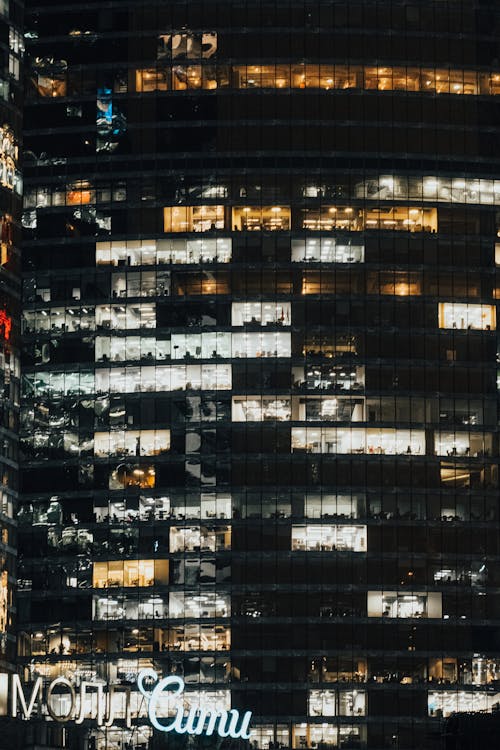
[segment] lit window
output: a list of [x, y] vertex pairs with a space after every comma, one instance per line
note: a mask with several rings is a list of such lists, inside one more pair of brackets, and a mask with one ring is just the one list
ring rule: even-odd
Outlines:
[[167, 585], [169, 580], [168, 571], [169, 564], [167, 560], [115, 560], [117, 561], [99, 562], [93, 563], [93, 588], [132, 587], [149, 587], [155, 584]]
[[137, 69], [135, 79], [136, 92], [166, 91], [172, 88], [171, 75], [171, 71], [165, 68], [150, 68], [146, 69]]
[[353, 747], [358, 748], [365, 747], [366, 743], [366, 727], [355, 726], [343, 724], [339, 726], [335, 725], [331, 725], [326, 722], [308, 724], [304, 722], [299, 724], [293, 724], [291, 728], [292, 734], [292, 741], [291, 746], [293, 750], [300, 750], [305, 747], [311, 747], [334, 748], [336, 747], [345, 748]]
[[153, 596], [139, 597], [135, 595], [132, 597], [125, 595], [103, 596], [101, 595], [93, 599], [93, 611], [94, 619], [104, 621], [126, 619], [131, 620], [165, 619], [168, 615], [167, 600], [160, 596]]
[[[317, 390], [338, 389], [344, 391], [360, 391], [364, 389], [365, 375], [364, 366], [336, 365], [314, 365], [310, 364], [304, 368], [294, 367], [292, 371], [294, 387], [298, 389]], [[307, 355], [307, 349], [305, 349], [303, 354]]]
[[[228, 364], [205, 364], [197, 365], [155, 366], [102, 369], [96, 370], [95, 378], [96, 390], [98, 394], [104, 394], [108, 392], [119, 393], [144, 392], [167, 392], [179, 390], [230, 390], [232, 386], [232, 367]], [[129, 356], [123, 355], [128, 359], [133, 359], [133, 351]]]
[[204, 206], [176, 206], [164, 208], [164, 232], [204, 232], [224, 229], [224, 205], [206, 205]]
[[150, 271], [134, 272], [130, 271], [113, 273], [111, 277], [111, 294], [112, 298], [139, 297], [166, 296], [170, 295], [170, 272], [164, 271]]
[[219, 625], [212, 625], [196, 623], [191, 623], [170, 628], [168, 632], [166, 643], [169, 650], [176, 651], [225, 651], [230, 649], [231, 637], [231, 631], [227, 626]]
[[398, 231], [421, 232], [430, 232], [434, 233], [438, 231], [438, 221], [437, 208], [392, 207], [368, 208], [365, 213], [364, 221], [366, 229], [376, 229]]
[[95, 362], [121, 362], [128, 361], [132, 362], [142, 360], [151, 361], [170, 359], [170, 339], [161, 340], [148, 336], [125, 336], [121, 337], [113, 336], [97, 336], [95, 340]]
[[95, 309], [95, 323], [97, 330], [101, 329], [130, 330], [144, 328], [156, 328], [156, 305], [153, 303], [138, 303], [125, 305], [116, 304], [112, 305], [98, 305]]
[[436, 432], [435, 437], [435, 455], [441, 456], [474, 457], [482, 457], [491, 455], [493, 442], [491, 433], [485, 433], [458, 431], [452, 432]]
[[256, 325], [265, 326], [269, 325], [288, 326], [291, 324], [291, 302], [236, 302], [232, 304], [232, 326]]
[[256, 396], [247, 396], [243, 397], [234, 397], [232, 403], [232, 421], [237, 422], [265, 421], [268, 420], [287, 421], [291, 419], [291, 399], [287, 398]]
[[209, 332], [198, 334], [173, 334], [171, 338], [171, 345], [172, 359], [176, 360], [181, 359], [203, 359], [226, 358], [231, 357], [231, 334], [222, 332]]
[[30, 374], [26, 374], [26, 386], [31, 389], [33, 394], [37, 396], [49, 396], [86, 395], [95, 393], [95, 388], [94, 373], [76, 372], [66, 371], [68, 372], [50, 372], [38, 371], [36, 375]]
[[[342, 65], [323, 65], [298, 63], [271, 65], [202, 66], [188, 61], [211, 57], [217, 49], [217, 38], [215, 33], [196, 34], [191, 32], [185, 33], [159, 35], [158, 58], [165, 67], [136, 70], [136, 91], [174, 90], [179, 91], [196, 88], [213, 89], [232, 86], [241, 89], [267, 88], [272, 89], [312, 89], [333, 90], [357, 89], [376, 90], [381, 92], [406, 91], [453, 95], [500, 95], [500, 76], [495, 73], [417, 67]], [[51, 95], [40, 90], [40, 95]]]
[[231, 528], [226, 526], [219, 527], [195, 526], [187, 527], [171, 527], [170, 532], [170, 552], [211, 552], [222, 551], [231, 549]]
[[302, 223], [302, 228], [311, 231], [330, 231], [334, 230], [353, 231], [361, 231], [365, 228], [364, 213], [362, 209], [356, 208], [349, 206], [330, 206], [326, 205], [318, 208], [312, 208], [302, 209], [303, 216]]
[[169, 610], [170, 618], [174, 619], [181, 618], [199, 618], [230, 617], [230, 596], [224, 593], [206, 591], [202, 593], [178, 592], [171, 592], [169, 598]]
[[71, 206], [86, 204], [95, 202], [95, 192], [89, 183], [85, 181], [80, 181], [68, 186], [66, 192], [66, 205]]
[[110, 432], [96, 432], [94, 442], [94, 454], [96, 457], [119, 456], [148, 456], [159, 455], [168, 451], [170, 447], [170, 430], [125, 430]]
[[495, 306], [491, 305], [470, 304], [464, 303], [441, 302], [439, 305], [439, 327], [443, 329], [478, 330], [496, 330], [496, 311]]
[[367, 526], [331, 525], [317, 524], [315, 525], [292, 526], [291, 548], [295, 551], [343, 551], [366, 552], [367, 546]]
[[409, 618], [442, 618], [442, 594], [434, 592], [412, 592], [408, 593], [390, 592], [368, 592], [368, 600], [367, 605], [368, 617]]
[[366, 713], [366, 694], [364, 691], [352, 690], [310, 690], [308, 702], [308, 714], [313, 717], [334, 716], [338, 715], [343, 716], [364, 716]]
[[362, 495], [336, 495], [324, 494], [320, 495], [314, 494], [307, 494], [305, 497], [305, 503], [304, 514], [306, 518], [317, 519], [339, 518], [340, 519], [353, 519], [364, 516], [366, 512], [365, 507], [365, 497]]
[[291, 247], [291, 258], [293, 262], [350, 263], [360, 263], [364, 262], [364, 254], [365, 250], [364, 245], [351, 243], [351, 241], [332, 238], [321, 237], [319, 238], [310, 238], [299, 240], [292, 240]]
[[117, 467], [111, 470], [109, 477], [109, 489], [120, 489], [130, 487], [150, 489], [155, 487], [155, 467], [150, 465], [138, 464], [120, 463]]
[[445, 718], [455, 713], [486, 712], [490, 713], [497, 710], [500, 703], [500, 693], [494, 693], [476, 692], [461, 690], [454, 691], [433, 691], [428, 693], [428, 712], [429, 716], [434, 717]]
[[289, 206], [263, 206], [257, 207], [245, 206], [243, 207], [234, 207], [232, 211], [232, 226], [235, 231], [286, 230], [290, 229], [291, 214]]
[[381, 175], [377, 177], [367, 179], [355, 185], [354, 193], [356, 197], [372, 200], [396, 200], [400, 199], [424, 201], [486, 205], [498, 205], [500, 201], [500, 180], [461, 178], [446, 178], [439, 176], [409, 177], [398, 175]]
[[421, 430], [398, 430], [391, 428], [344, 428], [298, 427], [292, 429], [292, 452], [348, 454], [389, 455], [425, 455], [425, 433]]
[[343, 422], [360, 422], [365, 421], [365, 402], [364, 398], [355, 398], [332, 395], [317, 397], [313, 396], [297, 397], [293, 397], [293, 411], [292, 418], [296, 421], [320, 421]]

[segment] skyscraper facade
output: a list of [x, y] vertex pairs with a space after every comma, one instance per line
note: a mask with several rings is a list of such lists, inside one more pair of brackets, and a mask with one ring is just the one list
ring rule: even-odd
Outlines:
[[[455, 711], [490, 712], [500, 704], [500, 644], [497, 368], [497, 265], [500, 261], [500, 195], [498, 111], [500, 99], [500, 9], [495, 2], [352, 0], [157, 2], [29, 2], [26, 17], [26, 62], [22, 452], [22, 505], [19, 516], [19, 659], [26, 681], [65, 679], [51, 694], [52, 712], [68, 719], [64, 727], [48, 715], [46, 744], [102, 750], [157, 747], [166, 736], [147, 713], [143, 674], [182, 678], [185, 708], [252, 713], [250, 743], [255, 750], [352, 748], [427, 750], [440, 747], [442, 722]], [[168, 733], [170, 745], [188, 739]]]
[[17, 509], [18, 473], [18, 442], [20, 383], [20, 320], [21, 298], [20, 233], [22, 181], [19, 166], [19, 150], [21, 138], [21, 116], [22, 94], [21, 60], [24, 48], [21, 26], [22, 22], [22, 3], [13, 2], [0, 2], [0, 302], [0, 556], [0, 671], [11, 671], [14, 665], [16, 650], [14, 592], [16, 580], [16, 537], [15, 516]]

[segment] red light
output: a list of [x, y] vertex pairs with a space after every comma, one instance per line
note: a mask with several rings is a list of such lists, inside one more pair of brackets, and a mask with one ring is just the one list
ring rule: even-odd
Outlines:
[[0, 310], [0, 330], [3, 326], [3, 336], [5, 340], [9, 340], [11, 331], [12, 323], [11, 317], [7, 315], [7, 314], [4, 310]]

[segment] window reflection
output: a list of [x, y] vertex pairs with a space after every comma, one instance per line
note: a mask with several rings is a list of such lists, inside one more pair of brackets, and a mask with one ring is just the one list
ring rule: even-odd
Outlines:
[[95, 381], [93, 372], [78, 372], [37, 371], [37, 374], [29, 373], [25, 374], [25, 386], [28, 392], [36, 396], [53, 396], [86, 395], [95, 393]]
[[197, 33], [189, 31], [180, 33], [168, 34], [161, 34], [158, 36], [157, 59], [209, 59], [217, 52], [217, 32], [207, 32]]
[[32, 69], [32, 76], [31, 80], [35, 91], [40, 97], [63, 97], [67, 95], [67, 62], [64, 60], [55, 60], [52, 58], [37, 58], [34, 63]]
[[367, 276], [366, 289], [368, 294], [376, 294], [402, 296], [414, 296], [422, 294], [422, 275], [418, 272], [390, 271], [380, 271], [382, 272], [369, 273]]
[[[313, 333], [306, 329], [303, 347], [303, 356], [312, 358], [323, 357], [344, 360], [349, 360], [356, 357], [358, 353], [358, 341], [356, 336], [347, 334]], [[306, 274], [303, 281], [303, 293], [317, 294], [322, 287], [321, 278], [317, 282], [315, 277]]]

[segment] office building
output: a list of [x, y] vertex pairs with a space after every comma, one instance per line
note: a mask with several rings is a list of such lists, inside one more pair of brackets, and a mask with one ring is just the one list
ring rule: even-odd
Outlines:
[[22, 506], [20, 512], [19, 660], [26, 680], [50, 682], [62, 676], [81, 696], [83, 683], [96, 683], [83, 707], [66, 688], [52, 693], [52, 709], [68, 723], [44, 722], [54, 730], [44, 743], [96, 750], [152, 749], [165, 739], [148, 717], [137, 681], [144, 669], [183, 678], [185, 707], [252, 712], [250, 745], [258, 750], [340, 748], [429, 750], [440, 746], [443, 721], [454, 712], [492, 712], [500, 703], [497, 328], [500, 198], [498, 109], [500, 101], [499, 6], [494, 2], [423, 1], [177, 2], [43, 3], [29, 0], [25, 20], [28, 57], [26, 62], [22, 450]]

